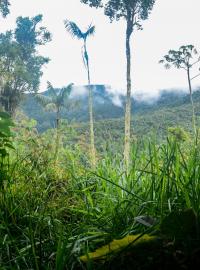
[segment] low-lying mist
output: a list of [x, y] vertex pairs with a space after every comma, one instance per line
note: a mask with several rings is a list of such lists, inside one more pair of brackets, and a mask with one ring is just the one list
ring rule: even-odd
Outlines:
[[[184, 96], [188, 94], [188, 90], [186, 89], [175, 88], [171, 89], [165, 89], [150, 91], [152, 90], [146, 91], [132, 90], [132, 94], [133, 102], [140, 103], [144, 103], [148, 105], [153, 105], [159, 101], [159, 100], [168, 95], [175, 97], [175, 96], [179, 97]], [[115, 89], [108, 85], [91, 85], [93, 94], [94, 101], [103, 104], [106, 102], [111, 101], [113, 105], [119, 107], [123, 108], [125, 103], [126, 95], [126, 91], [121, 89]], [[75, 99], [86, 98], [88, 94], [88, 87], [90, 86], [85, 85], [82, 86], [74, 86], [72, 90], [72, 92], [70, 96], [71, 99]], [[194, 92], [200, 89], [196, 88]]]

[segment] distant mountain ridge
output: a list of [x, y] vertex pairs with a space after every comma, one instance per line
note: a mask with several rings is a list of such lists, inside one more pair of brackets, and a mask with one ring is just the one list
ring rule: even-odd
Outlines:
[[[152, 113], [162, 109], [178, 108], [180, 106], [190, 104], [189, 96], [185, 91], [169, 90], [161, 90], [158, 96], [146, 98], [144, 94], [137, 94], [132, 99], [132, 114], [140, 116]], [[113, 90], [108, 85], [91, 85], [93, 94], [93, 99], [94, 117], [96, 121], [106, 119], [115, 119], [124, 117], [125, 96], [119, 93], [115, 94]], [[85, 86], [73, 86], [73, 90], [70, 99], [70, 104], [76, 104], [78, 99], [79, 103], [78, 106], [74, 106], [73, 111], [66, 108], [62, 109], [61, 116], [64, 119], [75, 122], [88, 122], [88, 96], [87, 94], [89, 86]], [[43, 131], [54, 126], [55, 116], [54, 112], [46, 112], [37, 102], [34, 97], [28, 94], [22, 103], [21, 108], [28, 117], [36, 119], [38, 123], [39, 130]], [[194, 102], [196, 103], [200, 102], [200, 89], [199, 89], [193, 93]], [[41, 94], [49, 95], [49, 91], [46, 91]]]

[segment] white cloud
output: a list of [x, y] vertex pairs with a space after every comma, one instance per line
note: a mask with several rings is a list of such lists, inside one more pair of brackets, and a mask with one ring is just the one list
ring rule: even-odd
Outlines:
[[[83, 85], [87, 83], [87, 78], [86, 71], [82, 63], [81, 50], [81, 42], [71, 38], [66, 32], [63, 23], [65, 18], [76, 22], [82, 28], [86, 27], [92, 21], [96, 26], [96, 34], [88, 40], [88, 49], [90, 54], [91, 64], [91, 77], [92, 83], [112, 85], [113, 88], [120, 89], [126, 89], [125, 41], [125, 23], [121, 21], [110, 24], [109, 19], [103, 15], [103, 11], [89, 8], [88, 6], [81, 4], [79, 0], [61, 0], [57, 1], [45, 0], [13, 0], [12, 3], [11, 13], [7, 19], [0, 19], [0, 32], [15, 27], [15, 20], [17, 16], [32, 16], [41, 13], [45, 16], [43, 22], [53, 34], [53, 41], [40, 49], [41, 53], [51, 58], [51, 62], [44, 68], [44, 74], [41, 85], [41, 90], [45, 89], [47, 80], [51, 81], [56, 88], [73, 82], [74, 84]], [[134, 33], [131, 43], [132, 53], [132, 65], [133, 91], [147, 91], [155, 92], [159, 89], [165, 88], [182, 87], [187, 87], [187, 81], [185, 75], [182, 71], [172, 70], [166, 71], [158, 62], [167, 51], [172, 48], [175, 49], [184, 44], [193, 44], [200, 49], [199, 29], [200, 21], [199, 11], [200, 9], [200, 0], [161, 0], [157, 0], [149, 20], [145, 21], [143, 25], [144, 30]], [[200, 85], [200, 78], [193, 81], [193, 85]]]

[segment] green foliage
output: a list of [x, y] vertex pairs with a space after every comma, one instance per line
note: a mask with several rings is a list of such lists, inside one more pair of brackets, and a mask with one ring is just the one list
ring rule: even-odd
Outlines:
[[71, 93], [73, 84], [72, 83], [67, 86], [60, 89], [57, 89], [53, 88], [53, 87], [49, 81], [48, 84], [49, 96], [41, 95], [43, 94], [38, 94], [35, 96], [37, 101], [48, 110], [51, 110], [56, 112], [60, 112], [61, 108], [65, 106], [67, 103], [70, 93]]
[[78, 39], [87, 39], [87, 37], [94, 34], [95, 30], [95, 26], [89, 25], [86, 31], [84, 32], [82, 32], [80, 28], [77, 25], [77, 24], [71, 21], [67, 20], [64, 21], [64, 22], [66, 30], [70, 33], [72, 37], [74, 37]]
[[8, 150], [6, 149], [13, 149], [12, 143], [10, 139], [11, 135], [10, 127], [13, 126], [13, 122], [11, 121], [10, 117], [7, 113], [1, 112], [0, 113], [0, 161], [8, 155]]
[[[85, 269], [85, 265], [80, 261], [80, 257], [93, 269], [108, 269], [109, 264], [112, 270], [139, 264], [142, 269], [149, 269], [148, 266], [166, 258], [178, 250], [182, 251], [187, 259], [191, 254], [183, 248], [188, 245], [192, 251], [199, 245], [198, 235], [198, 227], [200, 194], [199, 187], [200, 167], [199, 142], [188, 145], [174, 139], [158, 145], [153, 142], [135, 142], [132, 150], [131, 163], [131, 170], [129, 176], [124, 172], [122, 158], [117, 149], [111, 149], [113, 153], [108, 150], [98, 157], [99, 161], [95, 172], [90, 171], [85, 149], [81, 149], [77, 141], [72, 141], [75, 134], [67, 128], [66, 123], [61, 123], [61, 141], [57, 164], [53, 162], [54, 154], [52, 150], [55, 143], [52, 139], [56, 130], [49, 130], [42, 134], [38, 134], [34, 123], [21, 114], [17, 116], [18, 121], [14, 129], [15, 135], [14, 139], [15, 150], [10, 158], [10, 163], [7, 169], [7, 182], [6, 191], [0, 191], [0, 218], [3, 222], [0, 228], [0, 250], [2, 267], [10, 269], [14, 268], [25, 269], [66, 269]], [[140, 220], [142, 216], [146, 221], [148, 216], [154, 221], [150, 227]], [[170, 244], [174, 236], [177, 240], [176, 245], [168, 249], [168, 240]], [[136, 240], [136, 235], [143, 236], [132, 244], [132, 240]], [[147, 258], [152, 257], [152, 262], [149, 258], [144, 262], [144, 253]], [[194, 223], [197, 233], [195, 237], [193, 227]], [[146, 234], [155, 235], [147, 239]], [[94, 257], [94, 260], [86, 261], [90, 257]], [[159, 240], [154, 243], [150, 238]], [[105, 260], [98, 260], [102, 255]], [[139, 245], [140, 240], [144, 242]], [[171, 258], [169, 261], [175, 263]], [[187, 235], [187, 242], [184, 234]], [[192, 237], [188, 237], [190, 232]], [[130, 260], [134, 257], [135, 261]]]
[[95, 31], [95, 26], [92, 25], [92, 24], [88, 26], [87, 30], [84, 32], [83, 33], [77, 25], [77, 24], [71, 21], [67, 20], [65, 20], [64, 23], [66, 29], [73, 38], [82, 39], [84, 42], [82, 54], [83, 61], [88, 73], [88, 84], [90, 84], [89, 63], [89, 58], [86, 46], [87, 38], [92, 35], [94, 35]]
[[[191, 73], [191, 68], [200, 61], [200, 56], [198, 56], [198, 59], [194, 61], [193, 59], [194, 55], [198, 55], [197, 51], [193, 45], [184, 45], [186, 46], [181, 46], [178, 51], [172, 50], [169, 51], [168, 55], [165, 55], [163, 59], [158, 62], [160, 63], [164, 63], [166, 68], [169, 69], [172, 65], [176, 67], [178, 69], [183, 69], [186, 71], [189, 89], [190, 99], [191, 104], [192, 108], [192, 123], [195, 137], [197, 136], [197, 132], [196, 121], [195, 110], [193, 98], [192, 93], [192, 87], [191, 83], [192, 79], [193, 79], [199, 76], [200, 74], [196, 75], [195, 77], [191, 78], [190, 71]], [[190, 62], [193, 61], [192, 63]]]
[[14, 114], [25, 92], [36, 92], [38, 89], [40, 81], [40, 77], [42, 76], [42, 66], [46, 63], [48, 63], [49, 59], [45, 57], [39, 56], [36, 50], [37, 45], [43, 44], [50, 40], [44, 36], [48, 33], [45, 27], [37, 29], [37, 24], [41, 21], [42, 17], [39, 15], [32, 18], [25, 18], [19, 17], [17, 20], [17, 27], [14, 34], [13, 32], [9, 31], [4, 34], [0, 34], [0, 83], [1, 89], [0, 102], [3, 107], [5, 111], [9, 112], [10, 114]]
[[[171, 66], [172, 65], [177, 68], [180, 69], [180, 68], [183, 69], [188, 70], [186, 69], [190, 68], [200, 60], [200, 57], [198, 57], [198, 53], [194, 46], [192, 45], [191, 45], [180, 46], [179, 50], [169, 50], [168, 54], [164, 56], [164, 58], [158, 62], [160, 63], [164, 63], [166, 68], [169, 69]], [[191, 64], [191, 59], [194, 62], [192, 63]], [[194, 58], [196, 55], [196, 61]]]
[[183, 142], [189, 140], [189, 136], [188, 132], [187, 132], [181, 127], [172, 127], [168, 128], [169, 135], [170, 133], [174, 139], [180, 142], [183, 141]]
[[72, 85], [74, 84], [70, 84], [66, 87], [64, 87], [60, 89], [54, 89], [50, 82], [48, 82], [48, 88], [50, 95], [51, 96], [46, 96], [39, 94], [36, 95], [36, 99], [41, 105], [45, 107], [46, 110], [53, 111], [56, 113], [56, 119], [55, 123], [56, 131], [56, 135], [55, 142], [56, 140], [55, 147], [55, 160], [57, 160], [57, 155], [59, 150], [60, 140], [60, 135], [59, 131], [60, 123], [60, 112], [62, 108], [62, 107], [69, 105], [68, 99], [72, 89]]
[[8, 167], [9, 163], [9, 150], [14, 149], [11, 138], [11, 131], [10, 129], [13, 125], [13, 123], [10, 117], [7, 113], [3, 112], [0, 112], [0, 189], [3, 189], [4, 187], [5, 181], [7, 180], [9, 181], [8, 175], [9, 169]]
[[[112, 20], [116, 19], [117, 20], [121, 18], [122, 17], [126, 19], [127, 20], [131, 19], [132, 20], [132, 24], [140, 26], [140, 21], [143, 20], [147, 19], [149, 14], [152, 9], [155, 2], [155, 0], [136, 0], [138, 1], [132, 0], [110, 0], [106, 1], [98, 0], [81, 0], [82, 3], [87, 4], [91, 7], [96, 7], [94, 8], [103, 7], [105, 8], [105, 15], [106, 15]], [[137, 19], [133, 21], [133, 16], [135, 19], [136, 13], [137, 15]]]
[[[193, 141], [190, 137], [191, 126], [189, 112], [189, 102], [188, 95], [177, 100], [170, 97], [158, 101], [156, 105], [144, 105], [138, 108], [137, 115], [131, 123], [135, 128], [131, 141], [132, 145], [131, 151], [130, 170], [125, 172], [123, 164], [122, 149], [124, 126], [124, 118], [95, 122], [98, 164], [92, 172], [89, 160], [89, 139], [86, 123], [69, 123], [61, 117], [65, 114], [66, 110], [60, 114], [61, 108], [65, 106], [70, 94], [72, 85], [57, 90], [48, 82], [48, 95], [36, 95], [42, 105], [57, 111], [57, 129], [46, 129], [42, 134], [37, 131], [37, 121], [28, 118], [22, 113], [17, 113], [15, 127], [8, 113], [0, 112], [0, 269], [64, 269], [164, 269], [194, 269], [194, 265], [199, 268], [200, 225], [200, 141], [198, 135]], [[42, 67], [49, 60], [37, 55], [37, 46], [45, 44], [51, 38], [46, 28], [37, 26], [42, 20], [42, 15], [31, 18], [18, 18], [16, 31], [0, 35], [0, 101], [6, 111], [14, 112], [25, 91], [37, 92]], [[131, 35], [134, 26], [141, 27], [140, 22], [147, 18], [154, 5], [154, 0], [127, 1], [117, 0], [102, 1], [98, 0], [81, 0], [86, 4], [96, 7], [104, 6], [106, 15], [112, 20], [124, 17], [127, 21], [127, 38]], [[89, 60], [86, 48], [86, 38], [94, 32], [94, 26], [90, 25], [84, 34], [73, 22], [65, 21], [66, 29], [75, 37], [84, 41], [83, 55], [88, 73], [88, 80], [90, 85]], [[166, 60], [173, 64], [176, 57], [182, 57], [175, 66], [179, 68], [183, 65], [183, 55], [187, 57], [187, 69], [194, 48], [190, 45], [181, 47], [181, 53], [171, 51]], [[103, 100], [107, 106], [95, 106], [96, 114], [100, 117], [109, 115], [113, 108], [105, 96]], [[0, 1], [0, 11], [5, 16], [8, 12], [8, 1]], [[199, 106], [199, 93], [194, 93], [197, 109]], [[83, 120], [85, 110], [78, 113]], [[159, 136], [157, 140], [154, 135], [155, 129]], [[123, 113], [122, 107], [115, 114]], [[60, 146], [56, 154], [56, 163], [54, 152]], [[41, 113], [36, 106], [37, 115]], [[197, 112], [197, 123], [200, 120]], [[138, 17], [134, 20], [136, 13]], [[82, 104], [86, 103], [84, 98]]]
[[[165, 141], [166, 137], [169, 135], [168, 128], [175, 128], [178, 136], [178, 130], [180, 126], [183, 130], [179, 133], [188, 133], [188, 135], [183, 135], [186, 144], [190, 142], [192, 132], [190, 99], [188, 94], [180, 92], [172, 91], [170, 92], [161, 91], [160, 98], [156, 101], [150, 103], [134, 100], [133, 99], [134, 105], [131, 112], [135, 115], [131, 122], [131, 127], [133, 134], [131, 141], [132, 143], [135, 137], [140, 141], [155, 136], [158, 143]], [[111, 153], [115, 154], [115, 152], [123, 153], [124, 120], [123, 116], [124, 112], [123, 107], [118, 107], [114, 105], [109, 97], [101, 93], [101, 88], [97, 88], [97, 92], [93, 87], [94, 95], [94, 116], [96, 120], [95, 124], [96, 146], [99, 154], [102, 155], [107, 150]], [[61, 119], [68, 119], [68, 126], [75, 130], [76, 135], [73, 141], [78, 141], [83, 148], [88, 150], [89, 143], [88, 124], [88, 117], [87, 96], [82, 96], [79, 101], [80, 106], [75, 106], [74, 110], [66, 108], [63, 108], [60, 114]], [[28, 96], [26, 101], [23, 104], [23, 109], [28, 116], [37, 120], [37, 128], [39, 132], [43, 132], [49, 128], [53, 128], [55, 125], [55, 113], [51, 112], [45, 112], [39, 104], [35, 102], [33, 97]], [[197, 91], [193, 93], [194, 104], [197, 112], [200, 110], [200, 92]], [[69, 98], [70, 105], [76, 104], [76, 99]], [[198, 112], [196, 115], [197, 123], [199, 126], [200, 121]], [[44, 92], [46, 96], [51, 94]], [[123, 96], [122, 98], [122, 104], [124, 101]], [[98, 102], [99, 99], [104, 101]]]
[[44, 27], [42, 26], [38, 28], [38, 24], [42, 22], [42, 20], [43, 16], [40, 14], [36, 16], [31, 18], [27, 17], [18, 17], [16, 21], [17, 25], [17, 27], [15, 31], [15, 38], [18, 43], [23, 46], [25, 50], [34, 50], [37, 45], [44, 45], [51, 40], [51, 35], [49, 31]]
[[5, 17], [9, 14], [9, 10], [10, 2], [9, 0], [1, 0], [0, 3], [0, 13], [1, 13], [3, 17]]
[[7, 113], [3, 112], [0, 112], [0, 131], [2, 135], [5, 134], [3, 135], [10, 136], [11, 134], [10, 127], [13, 126], [13, 123], [10, 117]]
[[49, 81], [48, 83], [48, 89], [49, 87], [50, 96], [46, 97], [46, 96], [40, 94], [36, 95], [36, 100], [37, 98], [38, 102], [46, 108], [46, 110], [51, 110], [55, 112], [56, 112], [56, 124], [55, 122], [56, 130], [56, 135], [55, 142], [56, 140], [55, 149], [55, 160], [57, 160], [57, 155], [59, 150], [60, 138], [59, 130], [60, 124], [60, 114], [61, 108], [65, 106], [66, 104], [66, 102], [71, 92], [73, 84], [69, 84], [67, 87], [63, 87], [63, 88], [56, 91], [50, 83]]

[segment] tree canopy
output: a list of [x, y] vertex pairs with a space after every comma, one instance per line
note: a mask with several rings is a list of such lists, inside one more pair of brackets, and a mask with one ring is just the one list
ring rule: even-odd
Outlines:
[[177, 50], [169, 50], [168, 54], [163, 57], [164, 58], [160, 60], [159, 63], [164, 63], [165, 67], [165, 68], [169, 69], [172, 65], [173, 66], [179, 69], [183, 69], [187, 70], [187, 68], [191, 68], [194, 65], [200, 61], [200, 56], [199, 56], [197, 51], [194, 46], [195, 45], [183, 45]]
[[111, 21], [115, 20], [119, 20], [120, 18], [131, 19], [133, 24], [140, 26], [140, 21], [143, 20], [148, 19], [148, 16], [152, 9], [155, 2], [155, 0], [109, 0], [105, 1], [101, 0], [81, 0], [82, 3], [87, 4], [91, 7], [99, 8], [100, 7], [104, 7], [105, 15], [107, 15], [111, 20]]
[[5, 17], [9, 14], [9, 10], [10, 2], [9, 0], [0, 0], [0, 14], [4, 17]]
[[39, 15], [35, 16], [30, 19], [29, 17], [18, 17], [16, 21], [17, 25], [17, 27], [15, 31], [15, 37], [17, 42], [22, 45], [27, 47], [31, 47], [33, 50], [38, 45], [44, 45], [51, 39], [51, 35], [49, 31], [45, 27], [37, 25], [42, 22], [43, 17], [40, 13]]
[[[47, 28], [42, 27], [42, 31], [48, 34], [49, 38], [48, 40], [41, 31], [41, 26], [38, 31], [36, 25], [42, 20], [42, 15], [37, 16], [32, 18], [25, 18], [19, 17], [17, 20], [17, 27], [15, 31], [8, 31], [4, 34], [0, 34], [0, 86], [1, 90], [0, 102], [4, 109], [5, 110], [10, 113], [13, 114], [21, 99], [24, 92], [37, 92], [42, 74], [42, 70], [41, 69], [44, 64], [48, 63], [49, 59], [38, 54], [36, 49], [38, 45], [44, 44], [50, 40], [50, 33], [45, 29]], [[38, 17], [40, 20], [35, 21]]]

